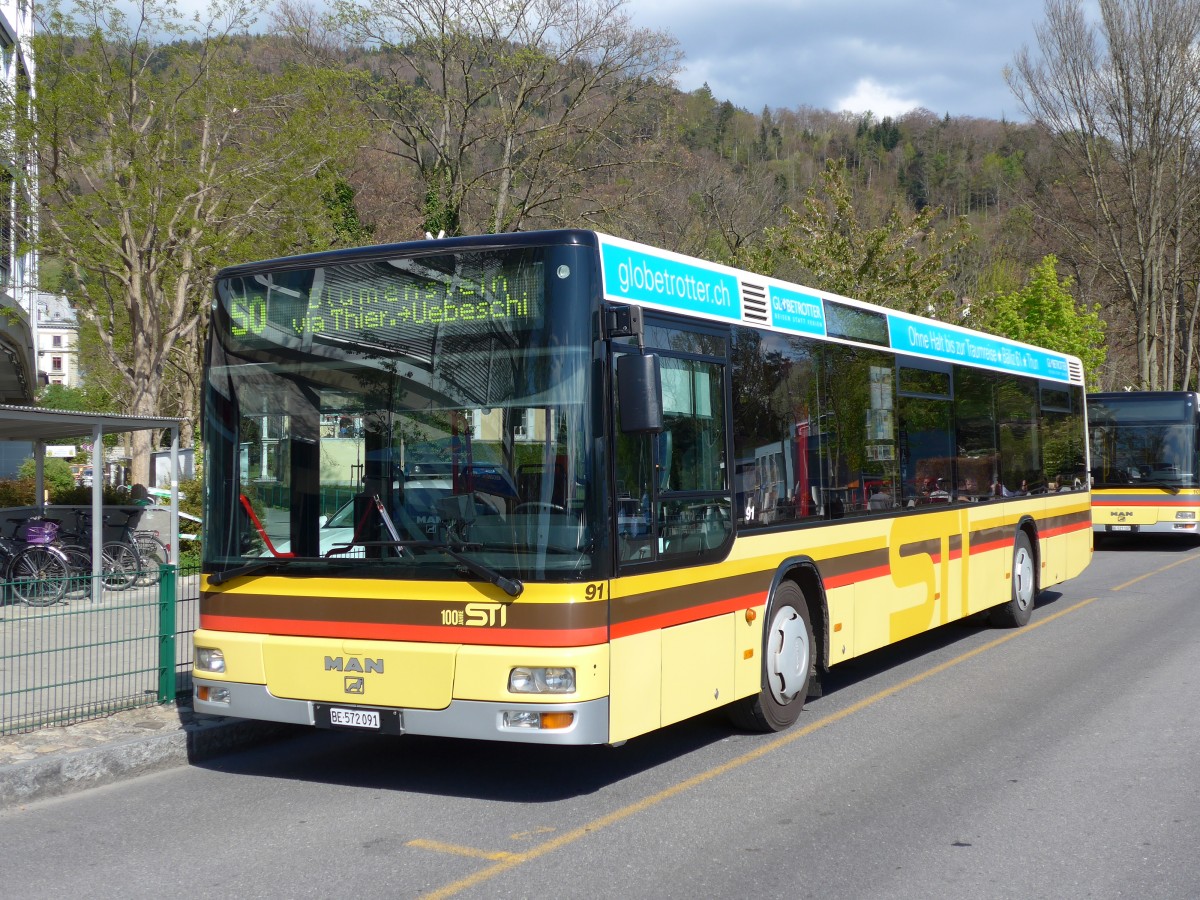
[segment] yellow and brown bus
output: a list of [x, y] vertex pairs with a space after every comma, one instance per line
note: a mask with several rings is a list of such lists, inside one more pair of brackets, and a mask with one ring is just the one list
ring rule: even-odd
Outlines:
[[200, 628], [195, 635], [195, 707], [202, 712], [336, 728], [560, 744], [616, 743], [717, 707], [746, 727], [775, 731], [791, 724], [830, 666], [984, 610], [1001, 626], [1025, 624], [1039, 590], [1080, 573], [1092, 553], [1083, 371], [1072, 357], [591, 232], [565, 230], [419, 241], [269, 261], [224, 269], [217, 277], [204, 406], [207, 481]]
[[1132, 533], [1200, 535], [1197, 516], [1200, 511], [1200, 393], [1179, 391], [1131, 392], [1093, 393], [1087, 396], [1092, 453], [1093, 525], [1097, 539], [1102, 535]]

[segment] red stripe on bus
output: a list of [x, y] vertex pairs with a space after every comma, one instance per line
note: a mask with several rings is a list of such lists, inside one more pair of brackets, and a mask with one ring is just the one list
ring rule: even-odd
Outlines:
[[766, 592], [758, 594], [745, 595], [703, 605], [644, 617], [613, 624], [611, 628], [613, 639], [651, 631], [726, 614], [766, 603]]
[[998, 550], [1007, 549], [1012, 546], [1012, 538], [977, 543], [970, 545], [970, 554], [973, 555]]
[[327, 622], [307, 620], [265, 619], [208, 615], [201, 615], [200, 628], [218, 631], [320, 638], [339, 638], [461, 644], [470, 645], [546, 647], [572, 647], [604, 644], [607, 640], [607, 631], [604, 627], [564, 630], [551, 630], [471, 627], [467, 626], [421, 626], [377, 623]]
[[1082, 523], [1070, 523], [1054, 528], [1049, 528], [1040, 532], [1039, 537], [1043, 539], [1086, 530], [1091, 530], [1092, 526], [1090, 522], [1084, 522]]
[[826, 589], [841, 587], [867, 580], [888, 576], [891, 572], [890, 566], [885, 565], [834, 576], [824, 577], [823, 582]]

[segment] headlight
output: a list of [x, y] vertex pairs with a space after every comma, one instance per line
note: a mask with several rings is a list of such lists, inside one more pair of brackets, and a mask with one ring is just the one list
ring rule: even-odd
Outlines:
[[215, 673], [225, 673], [225, 663], [223, 653], [220, 649], [212, 648], [196, 648], [194, 668], [203, 671]]
[[570, 667], [515, 667], [510, 672], [508, 688], [511, 693], [538, 694], [545, 693], [558, 694], [575, 693], [575, 669]]
[[561, 730], [570, 728], [574, 723], [574, 711], [544, 712], [521, 710], [512, 710], [503, 712], [502, 721], [503, 728], [512, 729]]

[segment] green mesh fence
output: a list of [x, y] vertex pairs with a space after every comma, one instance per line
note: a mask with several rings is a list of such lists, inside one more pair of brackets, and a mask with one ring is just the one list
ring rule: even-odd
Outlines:
[[4, 582], [0, 596], [0, 734], [27, 731], [54, 724], [66, 724], [107, 715], [115, 711], [169, 701], [191, 690], [191, 637], [198, 619], [199, 567], [176, 569], [164, 565], [156, 578], [141, 578], [138, 583], [119, 588], [86, 575], [71, 578], [59, 600], [56, 591], [30, 592], [27, 585]]

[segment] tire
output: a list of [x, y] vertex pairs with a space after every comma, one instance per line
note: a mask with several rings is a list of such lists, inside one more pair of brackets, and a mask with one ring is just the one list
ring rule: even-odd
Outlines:
[[772, 596], [764, 629], [762, 655], [762, 687], [759, 693], [732, 703], [727, 710], [734, 724], [747, 730], [766, 732], [778, 732], [790, 727], [797, 719], [807, 698], [814, 661], [814, 641], [807, 603], [802, 589], [794, 581], [782, 581]]
[[60, 602], [65, 596], [69, 573], [69, 568], [63, 553], [46, 546], [29, 546], [15, 555], [8, 569], [8, 577], [16, 597], [29, 606], [48, 606]]
[[81, 546], [72, 544], [58, 547], [67, 559], [69, 571], [65, 593], [67, 597], [84, 597], [90, 593], [92, 568], [90, 551]]
[[1011, 582], [1011, 596], [1009, 601], [994, 608], [990, 614], [991, 624], [996, 627], [1012, 628], [1025, 626], [1030, 620], [1038, 592], [1036, 560], [1028, 534], [1022, 530], [1018, 530], [1014, 540]]
[[134, 585], [139, 575], [141, 562], [136, 550], [128, 544], [113, 541], [104, 544], [102, 548], [102, 579], [105, 587], [110, 590], [123, 590]]
[[135, 542], [141, 561], [141, 567], [136, 582], [139, 587], [153, 586], [161, 579], [161, 566], [168, 561], [169, 555], [166, 546], [157, 538], [147, 535], [135, 536]]

